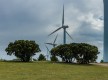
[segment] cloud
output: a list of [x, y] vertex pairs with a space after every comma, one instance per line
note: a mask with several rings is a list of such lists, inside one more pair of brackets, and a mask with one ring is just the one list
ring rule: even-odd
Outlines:
[[[0, 0], [0, 37], [1, 35], [0, 42], [1, 56], [5, 53], [5, 49], [9, 43], [9, 42], [14, 41], [19, 39], [23, 39], [36, 40], [37, 43], [39, 43], [41, 49], [44, 54], [46, 53], [46, 50], [44, 44], [46, 42], [52, 42], [58, 32], [59, 38], [58, 36], [57, 42], [58, 44], [62, 44], [63, 40], [63, 30], [58, 31], [57, 33], [52, 35], [50, 37], [46, 36], [51, 33], [54, 30], [61, 26], [62, 20], [62, 7], [64, 2], [65, 8], [65, 25], [69, 25], [69, 27], [67, 30], [69, 34], [73, 37], [73, 42], [67, 35], [67, 43], [74, 42], [87, 42], [92, 44], [96, 44], [99, 48], [100, 51], [102, 52], [103, 37], [103, 22], [102, 18], [100, 21], [100, 19], [103, 15], [103, 5], [102, 0]], [[5, 54], [6, 58], [8, 57]], [[51, 46], [48, 47], [51, 48]]]

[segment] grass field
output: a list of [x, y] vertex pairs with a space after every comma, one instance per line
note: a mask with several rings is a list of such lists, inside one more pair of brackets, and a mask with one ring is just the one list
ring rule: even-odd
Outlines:
[[15, 62], [0, 62], [0, 80], [108, 80], [108, 67], [99, 66], [93, 65], [81, 65], [71, 64], [59, 63], [43, 62], [33, 62], [29, 63]]

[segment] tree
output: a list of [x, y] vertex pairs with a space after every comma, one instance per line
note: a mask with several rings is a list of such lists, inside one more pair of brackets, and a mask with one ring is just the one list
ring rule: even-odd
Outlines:
[[78, 47], [76, 51], [77, 52], [73, 52], [77, 54], [76, 58], [77, 62], [83, 64], [87, 64], [93, 62], [95, 62], [97, 58], [97, 56], [99, 53], [98, 48], [96, 46], [85, 43], [81, 43], [77, 44], [77, 46]]
[[39, 61], [45, 61], [46, 59], [44, 55], [42, 54], [40, 54], [38, 60]]
[[65, 45], [60, 45], [54, 48], [50, 51], [52, 56], [58, 56], [62, 58], [62, 61], [67, 62], [72, 62], [73, 57], [73, 53], [70, 51], [72, 51], [69, 45], [70, 44], [63, 44]]
[[59, 59], [55, 56], [52, 56], [50, 57], [51, 61], [57, 62], [58, 60]]
[[10, 42], [8, 46], [5, 50], [7, 53], [7, 55], [12, 55], [12, 54], [21, 59], [21, 61], [25, 62], [29, 62], [31, 57], [35, 55], [35, 53], [40, 52], [41, 51], [38, 44], [35, 43], [35, 41], [27, 40], [17, 40], [14, 42]]
[[53, 55], [61, 57], [63, 61], [68, 62], [74, 62], [76, 60], [78, 63], [83, 64], [87, 64], [91, 62], [95, 62], [97, 58], [97, 54], [99, 54], [98, 49], [97, 47], [86, 43], [70, 43], [72, 44], [68, 44], [60, 45], [54, 48], [50, 51], [51, 53], [51, 55]]

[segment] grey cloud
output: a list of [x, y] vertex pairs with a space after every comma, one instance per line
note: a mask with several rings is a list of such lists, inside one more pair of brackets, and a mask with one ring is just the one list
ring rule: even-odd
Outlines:
[[[80, 20], [78, 19], [82, 16], [89, 15], [87, 14], [91, 13], [94, 15], [94, 19], [98, 18], [101, 16], [103, 16], [103, 7], [102, 0], [0, 0], [0, 37], [1, 35], [0, 43], [1, 47], [0, 48], [2, 52], [3, 52], [5, 48], [11, 40], [12, 41], [19, 39], [24, 39], [35, 40], [39, 43], [42, 50], [42, 51], [46, 53], [45, 49], [44, 42], [53, 41], [54, 38], [56, 34], [53, 35], [49, 37], [46, 36], [54, 29], [59, 28], [55, 26], [61, 26], [62, 12], [62, 7], [64, 2], [65, 6], [65, 24], [70, 26], [69, 30], [68, 28], [67, 30], [74, 39], [74, 42], [79, 42], [102, 41], [103, 32], [102, 31], [98, 31], [92, 28], [91, 22], [88, 22], [88, 23], [84, 20]], [[59, 37], [57, 43], [61, 44], [63, 40], [62, 41], [63, 37], [62, 30], [59, 33], [58, 31]], [[72, 41], [67, 37], [67, 42]], [[95, 43], [97, 42], [93, 42]], [[99, 47], [101, 47], [100, 45]], [[98, 42], [97, 43], [98, 45]]]

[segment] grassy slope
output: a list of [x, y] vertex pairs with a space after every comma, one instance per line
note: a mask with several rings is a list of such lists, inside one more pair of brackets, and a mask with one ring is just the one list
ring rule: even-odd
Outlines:
[[76, 65], [68, 64], [58, 63], [42, 62], [27, 63], [23, 63], [17, 62], [18, 63], [12, 62], [0, 62], [0, 80], [108, 80], [108, 67], [97, 66], [89, 65]]

